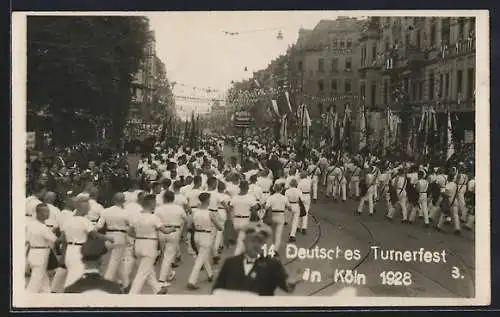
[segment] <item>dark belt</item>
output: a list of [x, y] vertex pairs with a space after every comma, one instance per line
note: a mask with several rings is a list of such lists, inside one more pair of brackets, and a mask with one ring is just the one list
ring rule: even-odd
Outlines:
[[181, 226], [179, 225], [165, 225], [165, 227], [170, 228], [181, 228]]
[[198, 208], [198, 206], [192, 206], [189, 208]]
[[299, 202], [288, 202], [291, 204], [297, 204]]
[[98, 219], [96, 220], [89, 220], [93, 223], [96, 223], [100, 220]]
[[209, 230], [199, 229], [195, 229], [195, 232], [199, 232], [210, 233], [213, 231]]
[[32, 217], [32, 215], [26, 214], [24, 215], [27, 217]]
[[219, 210], [217, 209], [209, 209], [209, 211], [216, 212]]
[[427, 192], [419, 192], [419, 194], [427, 194]]
[[250, 216], [245, 216], [235, 215], [234, 218], [250, 218]]
[[310, 192], [303, 192], [303, 194], [310, 194]]
[[30, 246], [30, 249], [49, 249], [49, 247], [47, 246]]
[[157, 238], [145, 237], [135, 237], [136, 240], [157, 240]]
[[272, 210], [272, 212], [277, 213], [283, 213], [286, 211], [282, 210]]
[[268, 191], [263, 191], [263, 194], [267, 194], [271, 192]]
[[107, 232], [118, 232], [127, 233], [127, 230], [119, 229], [108, 229]]
[[81, 246], [85, 243], [70, 242], [68, 242], [68, 245], [76, 245]]

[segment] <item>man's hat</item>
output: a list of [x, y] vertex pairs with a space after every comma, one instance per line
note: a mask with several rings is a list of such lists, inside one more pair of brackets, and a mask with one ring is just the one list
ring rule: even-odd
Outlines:
[[96, 261], [100, 259], [103, 255], [107, 253], [108, 249], [106, 248], [105, 243], [103, 240], [97, 238], [93, 238], [89, 237], [85, 243], [81, 246], [82, 261]]
[[263, 223], [249, 223], [243, 230], [247, 236], [253, 236], [258, 235], [267, 238], [271, 236], [272, 236], [272, 232], [271, 228], [267, 225]]

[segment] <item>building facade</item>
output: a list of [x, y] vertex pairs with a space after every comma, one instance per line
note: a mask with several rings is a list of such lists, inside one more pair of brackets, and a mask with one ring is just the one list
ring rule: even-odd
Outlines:
[[130, 110], [129, 117], [132, 119], [147, 121], [151, 120], [151, 116], [153, 105], [153, 95], [155, 87], [155, 65], [156, 67], [155, 58], [156, 54], [155, 49], [156, 44], [154, 31], [150, 31], [144, 54], [144, 59], [141, 61], [139, 69], [133, 77], [132, 86], [132, 103]]
[[356, 108], [358, 103], [356, 99], [359, 94], [358, 74], [359, 60], [355, 58], [363, 21], [353, 18], [341, 17], [335, 20], [321, 20], [313, 30], [300, 29], [297, 42], [290, 51], [291, 61], [289, 68], [289, 74], [291, 90], [298, 91], [297, 95], [304, 98], [303, 102], [307, 104], [310, 115], [313, 119], [319, 118], [333, 106], [336, 112], [343, 113], [346, 105], [349, 104], [351, 109]]
[[465, 135], [474, 131], [475, 88], [475, 19], [462, 17], [371, 17], [366, 22], [357, 47], [357, 59], [359, 59], [360, 96], [370, 113], [370, 124], [375, 134], [380, 134], [384, 124], [383, 113], [389, 108], [396, 113], [410, 113], [409, 131], [414, 131], [419, 122], [423, 107], [434, 110], [437, 114], [438, 134], [442, 142], [446, 135], [447, 112], [452, 112], [456, 129], [454, 129], [455, 137], [460, 143], [466, 141]]

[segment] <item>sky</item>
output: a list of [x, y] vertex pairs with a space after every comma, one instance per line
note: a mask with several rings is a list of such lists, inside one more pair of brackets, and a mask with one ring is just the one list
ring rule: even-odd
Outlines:
[[[300, 28], [312, 29], [322, 19], [337, 19], [338, 13], [334, 11], [304, 11], [258, 12], [225, 11], [221, 12], [152, 12], [147, 14], [151, 27], [155, 32], [157, 56], [165, 63], [169, 82], [175, 82], [174, 91], [177, 109], [182, 117], [190, 116], [192, 111], [199, 114], [210, 110], [208, 99], [224, 99], [223, 94], [230, 86], [232, 80], [238, 81], [250, 78], [254, 72], [265, 68], [273, 59], [286, 52], [288, 46], [296, 42]], [[226, 35], [224, 31], [241, 33], [234, 36]], [[281, 30], [284, 39], [278, 41], [277, 36]], [[207, 93], [206, 89], [215, 89], [219, 92]], [[197, 98], [188, 100], [185, 96]]]

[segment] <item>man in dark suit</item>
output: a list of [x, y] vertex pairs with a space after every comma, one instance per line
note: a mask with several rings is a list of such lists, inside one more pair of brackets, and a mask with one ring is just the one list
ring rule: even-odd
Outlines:
[[220, 290], [238, 293], [250, 293], [261, 296], [273, 296], [277, 287], [289, 293], [293, 292], [297, 283], [302, 279], [298, 278], [290, 278], [287, 273], [283, 265], [276, 257], [268, 256], [263, 254], [264, 249], [263, 247], [266, 242], [271, 236], [272, 232], [268, 225], [260, 223], [250, 223], [245, 229], [245, 251], [243, 254], [226, 259], [217, 278], [213, 287], [213, 294], [222, 293]]
[[64, 293], [77, 293], [98, 292], [112, 294], [124, 294], [120, 284], [104, 279], [99, 272], [101, 257], [108, 251], [103, 240], [89, 237], [86, 243], [81, 246], [82, 260], [85, 265], [85, 271], [83, 276], [73, 284], [65, 288]]

